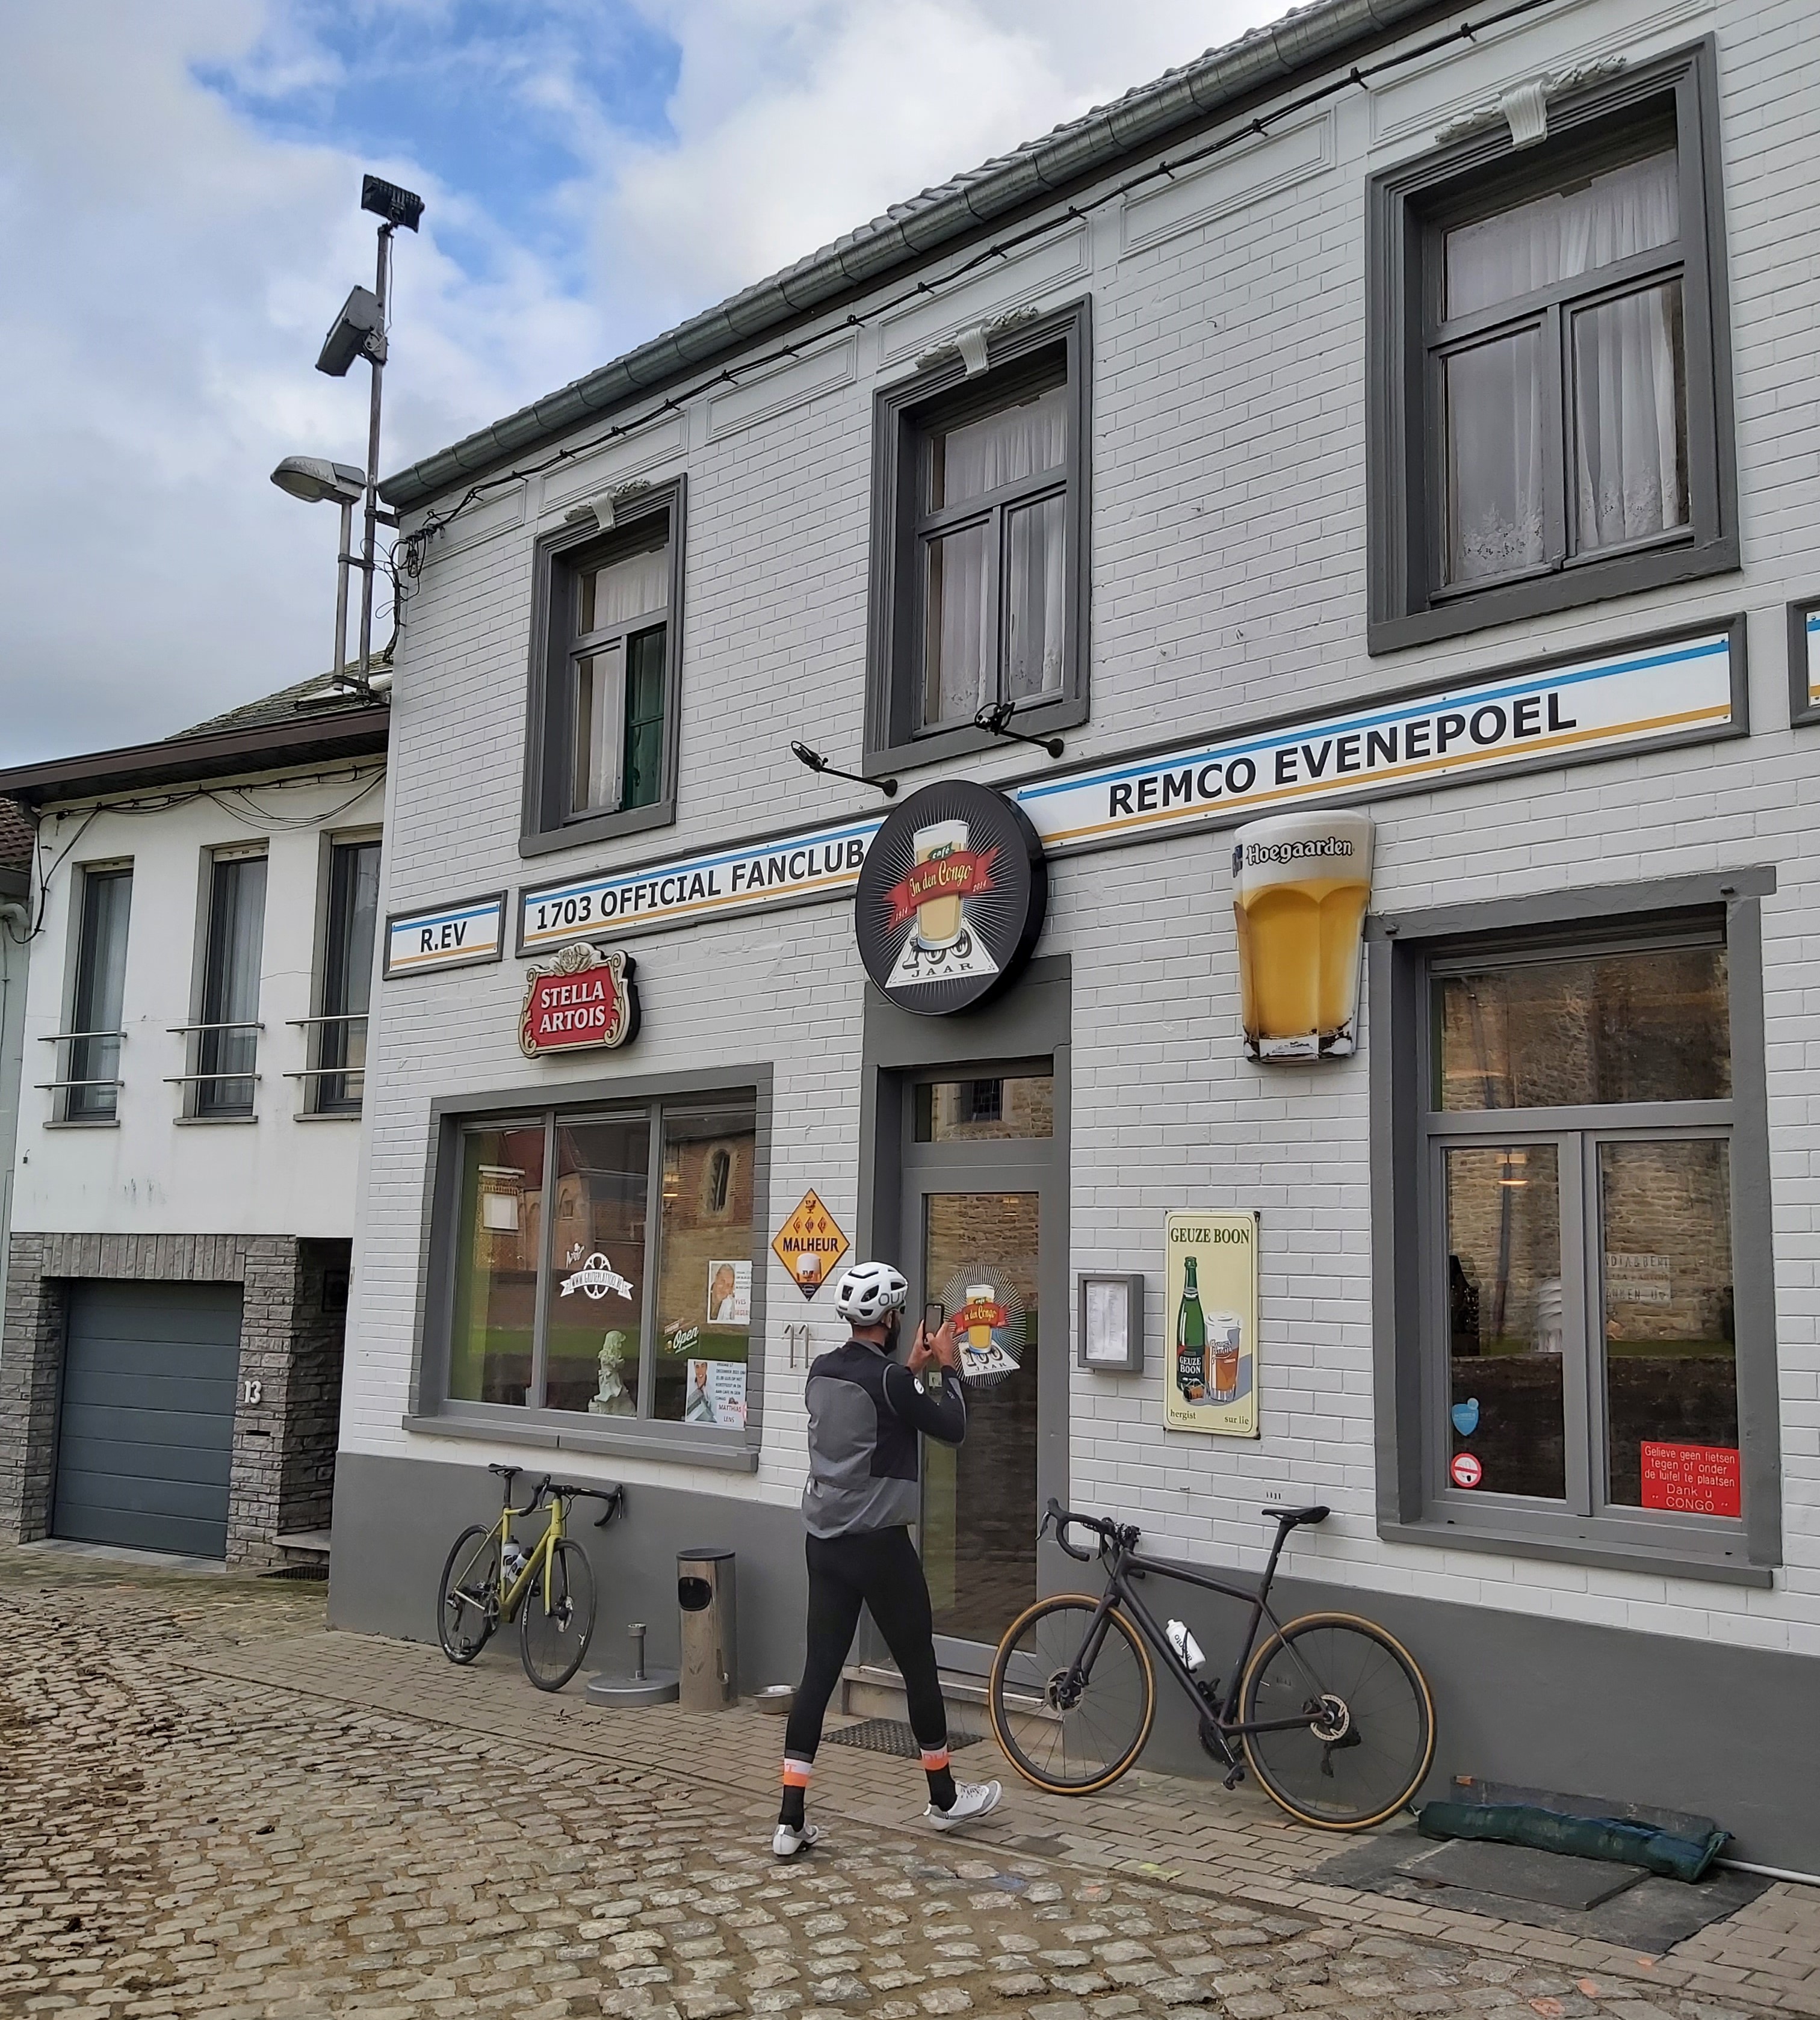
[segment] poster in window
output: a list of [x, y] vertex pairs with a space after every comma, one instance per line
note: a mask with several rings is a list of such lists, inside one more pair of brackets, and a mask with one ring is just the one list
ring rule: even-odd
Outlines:
[[706, 1317], [711, 1324], [748, 1325], [751, 1319], [751, 1264], [749, 1260], [712, 1260], [708, 1265]]
[[686, 1422], [726, 1428], [742, 1428], [746, 1423], [746, 1368], [742, 1363], [693, 1359], [688, 1362], [683, 1416]]
[[1164, 1342], [1163, 1414], [1166, 1428], [1219, 1436], [1255, 1439], [1261, 1435], [1258, 1407], [1257, 1213], [1251, 1211], [1201, 1212], [1180, 1211], [1166, 1215], [1166, 1328]]

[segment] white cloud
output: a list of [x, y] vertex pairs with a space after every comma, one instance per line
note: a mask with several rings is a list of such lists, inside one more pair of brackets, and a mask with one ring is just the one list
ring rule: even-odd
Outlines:
[[[1033, 136], [1276, 11], [1266, 0], [1151, 0], [1139, 9], [1066, 0], [632, 0], [681, 53], [664, 142], [624, 132], [562, 62], [560, 35], [588, 32], [595, 0], [547, 9], [504, 60], [483, 50], [506, 90], [551, 122], [576, 158], [576, 176], [548, 192], [547, 219], [592, 238], [590, 282], [503, 227], [482, 158], [426, 169], [406, 132], [392, 162], [359, 156], [327, 127], [343, 69], [300, 0], [63, 0], [57, 7], [0, 9], [0, 234], [9, 266], [0, 313], [0, 764], [155, 737], [318, 668], [327, 661], [333, 598], [333, 517], [277, 493], [267, 473], [293, 450], [364, 461], [366, 372], [331, 382], [311, 369], [322, 332], [350, 285], [370, 280], [373, 237], [354, 205], [362, 167], [394, 174], [430, 199], [423, 237], [402, 240], [384, 462], [392, 468], [477, 427], [948, 175]], [[264, 129], [200, 80], [226, 71], [263, 98], [315, 114]], [[360, 0], [368, 11], [408, 12], [429, 61], [458, 12], [426, 0]]]

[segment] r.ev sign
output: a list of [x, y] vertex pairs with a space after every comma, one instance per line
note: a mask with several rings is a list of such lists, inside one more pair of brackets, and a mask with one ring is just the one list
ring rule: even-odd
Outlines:
[[507, 894], [501, 892], [427, 910], [391, 915], [388, 919], [384, 975], [388, 979], [423, 970], [439, 969], [500, 961]]

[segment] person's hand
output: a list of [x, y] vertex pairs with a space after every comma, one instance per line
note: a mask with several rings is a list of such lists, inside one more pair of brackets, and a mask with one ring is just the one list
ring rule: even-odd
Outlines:
[[912, 1374], [920, 1374], [934, 1355], [933, 1346], [926, 1336], [924, 1327], [919, 1323], [907, 1359], [907, 1367]]
[[959, 1356], [952, 1321], [945, 1321], [930, 1344], [934, 1356], [944, 1368], [959, 1372], [960, 1365]]

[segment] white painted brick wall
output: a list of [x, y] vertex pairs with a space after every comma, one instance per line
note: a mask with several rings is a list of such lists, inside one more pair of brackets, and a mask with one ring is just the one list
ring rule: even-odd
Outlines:
[[[1460, 787], [1381, 806], [1377, 901], [1389, 910], [1770, 862], [1780, 881], [1764, 921], [1788, 1567], [1768, 1592], [1380, 1542], [1374, 1532], [1366, 1061], [1273, 1077], [1247, 1065], [1237, 1045], [1234, 950], [1221, 839], [1181, 839], [1057, 863], [1044, 949], [1072, 956], [1074, 1010], [1072, 1268], [1144, 1266], [1151, 1273], [1151, 1371], [1139, 1380], [1072, 1375], [1071, 1494], [1079, 1504], [1117, 1506], [1186, 1555], [1259, 1560], [1265, 1489], [1329, 1500], [1337, 1519], [1296, 1542], [1296, 1560], [1363, 1587], [1820, 1653], [1820, 1041], [1812, 1037], [1819, 732], [1787, 728], [1783, 604], [1820, 588], [1820, 434], [1813, 362], [1820, 326], [1820, 50], [1808, 0], [1569, 0], [1334, 110], [1331, 168], [1138, 252], [1122, 256], [1116, 205], [1094, 219], [1091, 272], [1043, 298], [1094, 296], [1092, 722], [1070, 736], [1070, 758], [1346, 703], [1421, 680], [1483, 676], [1542, 652], [1597, 649], [1647, 630], [1749, 613], [1750, 739]], [[1367, 174], [1430, 144], [1434, 127], [1511, 82], [1606, 53], [1640, 59], [1713, 31], [1719, 42], [1745, 569], [1741, 575], [1373, 660], [1365, 656], [1363, 192]], [[543, 480], [531, 479], [524, 525], [431, 560], [410, 609], [401, 667], [387, 903], [393, 908], [694, 847], [877, 804], [859, 790], [814, 781], [788, 755], [792, 735], [850, 760], [861, 744], [872, 396], [880, 339], [864, 329], [854, 384], [712, 443], [696, 403], [673, 459], [690, 482], [679, 823], [668, 833], [525, 863], [516, 855], [533, 541]], [[771, 1200], [779, 1213], [810, 1184], [854, 1226], [862, 984], [846, 906], [711, 925], [639, 942], [646, 1023], [628, 1073], [775, 1062]], [[436, 1094], [560, 1086], [599, 1070], [585, 1060], [526, 1068], [515, 1045], [520, 965], [386, 986], [343, 1430], [349, 1448], [446, 1458], [450, 1448], [402, 1433], [417, 1288], [429, 1102]], [[1165, 1434], [1160, 1427], [1161, 1216], [1185, 1204], [1261, 1208], [1265, 1436], [1254, 1446]], [[614, 1460], [613, 1473], [788, 1502], [801, 1486], [803, 1419], [780, 1328], [803, 1309], [770, 1262], [765, 1453], [752, 1480]], [[987, 779], [1022, 768], [1010, 757], [961, 768]], [[1058, 1312], [1045, 1350], [1070, 1351]]]

